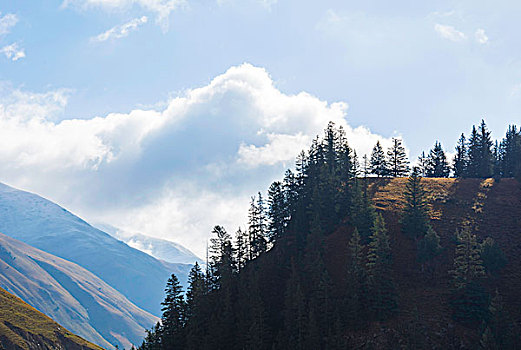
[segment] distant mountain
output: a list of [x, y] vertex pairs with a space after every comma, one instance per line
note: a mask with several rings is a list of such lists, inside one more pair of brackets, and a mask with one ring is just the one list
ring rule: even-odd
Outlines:
[[171, 272], [175, 272], [184, 284], [191, 265], [185, 264], [167, 264], [143, 252], [133, 248], [102, 231], [93, 227], [83, 220], [56, 204], [37, 195], [12, 188], [0, 183], [0, 232], [24, 242], [32, 246], [77, 264], [92, 272], [121, 293], [139, 307], [156, 315], [160, 315], [160, 303], [164, 297], [164, 288]]
[[51, 349], [84, 350], [103, 350], [99, 347], [90, 343], [69, 331], [29, 305], [17, 297], [0, 288], [0, 349], [26, 349], [30, 350]]
[[150, 328], [159, 319], [131, 303], [127, 298], [93, 274], [80, 266], [42, 251], [10, 237], [0, 234], [0, 286], [19, 297], [69, 329], [92, 342], [107, 348], [115, 344], [122, 346], [129, 347], [131, 343], [138, 344], [143, 336], [145, 328]]
[[142, 251], [158, 259], [171, 263], [176, 263], [193, 264], [197, 261], [200, 265], [205, 263], [191, 251], [179, 244], [168, 240], [152, 237], [138, 233], [130, 233], [110, 225], [102, 224], [95, 224], [99, 229], [110, 234], [114, 237], [124, 242], [128, 245], [134, 248]]

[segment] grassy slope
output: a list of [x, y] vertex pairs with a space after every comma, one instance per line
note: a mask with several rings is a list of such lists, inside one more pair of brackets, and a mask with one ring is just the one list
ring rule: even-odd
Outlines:
[[[402, 234], [399, 222], [400, 214], [403, 207], [403, 194], [407, 178], [394, 179], [370, 179], [369, 191], [377, 210], [383, 213], [390, 235], [393, 249], [395, 280], [398, 288], [400, 311], [398, 317], [388, 322], [390, 326], [395, 328], [408, 323], [416, 313], [422, 316], [422, 321], [438, 333], [440, 345], [452, 331], [463, 338], [469, 340], [478, 336], [475, 330], [459, 326], [452, 321], [450, 309], [448, 304], [451, 279], [448, 271], [452, 269], [452, 263], [456, 244], [454, 238], [455, 230], [465, 222], [470, 223], [481, 242], [485, 237], [491, 237], [497, 242], [508, 258], [508, 264], [497, 277], [489, 278], [489, 291], [499, 290], [510, 307], [510, 311], [517, 320], [521, 320], [521, 302], [519, 295], [521, 284], [521, 184], [513, 179], [502, 179], [499, 183], [490, 178], [486, 180], [476, 179], [422, 179], [429, 195], [431, 223], [441, 238], [441, 244], [444, 250], [437, 259], [434, 276], [426, 280], [418, 270], [416, 260], [416, 245]], [[352, 228], [342, 227], [327, 239], [327, 262], [334, 279], [340, 284], [345, 283], [343, 277], [346, 260], [346, 248]], [[379, 325], [375, 325], [364, 334], [354, 334], [353, 337], [367, 338], [368, 334], [385, 337]]]
[[7, 349], [98, 349], [103, 349], [90, 343], [67, 330], [17, 297], [12, 295], [0, 288], [0, 344]]
[[138, 343], [144, 335], [144, 330], [157, 322], [156, 318], [128, 301], [125, 297], [90, 272], [75, 264], [39, 250], [0, 233], [0, 287], [21, 298], [42, 312], [74, 332], [94, 343], [107, 348], [118, 342], [128, 348], [132, 342]]

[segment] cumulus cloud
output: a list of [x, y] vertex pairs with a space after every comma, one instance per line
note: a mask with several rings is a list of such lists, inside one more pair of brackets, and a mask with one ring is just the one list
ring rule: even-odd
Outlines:
[[4, 182], [39, 193], [96, 222], [105, 222], [131, 232], [140, 232], [181, 243], [202, 255], [208, 235], [214, 224], [223, 224], [231, 231], [244, 224], [250, 195], [267, 188], [272, 181], [282, 176], [286, 166], [291, 166], [296, 155], [331, 121], [345, 128], [350, 144], [361, 155], [369, 152], [378, 138], [386, 145], [390, 142], [362, 127], [354, 128], [347, 123], [347, 104], [343, 102], [329, 103], [304, 92], [292, 95], [281, 93], [266, 70], [246, 64], [229, 69], [204, 86], [188, 90], [170, 100], [166, 107], [111, 114], [83, 120], [56, 118], [62, 115], [70, 92], [57, 90], [41, 94], [30, 93], [11, 88], [11, 92], [3, 91], [0, 98], [0, 173]]
[[24, 49], [20, 48], [19, 48], [17, 43], [14, 43], [0, 48], [0, 53], [2, 53], [9, 59], [13, 61], [16, 61], [26, 56], [25, 53]]
[[127, 36], [133, 31], [137, 30], [141, 26], [147, 23], [148, 19], [145, 15], [140, 18], [133, 19], [126, 23], [114, 27], [90, 39], [96, 42], [101, 42], [109, 40], [122, 38]]
[[11, 14], [9, 13], [2, 16], [0, 18], [0, 35], [4, 35], [10, 32], [11, 28], [15, 26], [18, 22], [18, 18], [15, 14]]
[[435, 24], [434, 28], [437, 33], [442, 37], [451, 41], [456, 42], [462, 41], [466, 39], [466, 35], [463, 33], [457, 30], [452, 26], [449, 25]]
[[69, 6], [77, 7], [82, 9], [97, 8], [107, 11], [123, 11], [131, 9], [134, 6], [138, 6], [143, 9], [152, 13], [156, 14], [156, 22], [162, 25], [165, 30], [168, 26], [168, 18], [172, 12], [185, 3], [185, 0], [64, 0], [61, 7], [71, 7]]
[[475, 33], [475, 40], [480, 44], [487, 44], [489, 40], [489, 39], [484, 30], [485, 29], [477, 29]]

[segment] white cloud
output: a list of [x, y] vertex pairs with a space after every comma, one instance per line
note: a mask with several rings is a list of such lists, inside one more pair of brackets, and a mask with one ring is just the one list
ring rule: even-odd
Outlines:
[[0, 35], [4, 35], [10, 32], [10, 29], [17, 24], [19, 19], [18, 18], [15, 14], [11, 14], [9, 13], [0, 18]]
[[484, 30], [485, 29], [477, 29], [475, 33], [475, 40], [480, 44], [487, 44], [489, 40], [489, 39]]
[[75, 6], [83, 9], [94, 8], [98, 8], [107, 11], [123, 11], [131, 9], [134, 6], [138, 6], [145, 10], [156, 14], [156, 23], [161, 24], [164, 29], [168, 29], [168, 18], [172, 12], [185, 3], [185, 0], [64, 0], [62, 4], [63, 7]]
[[443, 38], [456, 42], [462, 41], [466, 39], [466, 35], [463, 33], [457, 30], [452, 26], [448, 25], [435, 24], [434, 28], [436, 32], [440, 34]]
[[117, 39], [122, 38], [128, 36], [130, 32], [137, 30], [139, 26], [144, 25], [149, 20], [145, 15], [140, 18], [135, 18], [128, 22], [118, 26], [116, 26], [96, 36], [91, 39], [92, 41], [101, 42], [111, 39]]
[[267, 188], [270, 182], [281, 177], [286, 166], [292, 165], [294, 158], [331, 120], [344, 127], [350, 144], [362, 155], [369, 152], [379, 136], [362, 127], [353, 128], [346, 121], [347, 103], [329, 103], [304, 92], [293, 95], [282, 93], [265, 70], [248, 64], [233, 67], [204, 86], [189, 90], [171, 100], [166, 107], [155, 110], [134, 110], [129, 113], [114, 113], [86, 120], [68, 119], [57, 122], [55, 117], [63, 112], [69, 92], [60, 90], [36, 94], [5, 87], [0, 96], [0, 180], [39, 193], [96, 222], [105, 222], [132, 232], [140, 232], [176, 241], [203, 255], [207, 237], [213, 225], [224, 224], [231, 231], [244, 223], [250, 195]]
[[0, 49], [0, 53], [2, 53], [9, 59], [13, 61], [16, 61], [20, 59], [25, 57], [25, 54], [24, 49], [19, 48], [17, 43], [15, 43], [5, 46]]

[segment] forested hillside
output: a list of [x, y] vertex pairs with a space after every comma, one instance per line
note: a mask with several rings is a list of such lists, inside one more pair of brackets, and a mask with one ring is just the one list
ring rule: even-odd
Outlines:
[[477, 128], [473, 128], [468, 141], [462, 134], [451, 165], [439, 142], [411, 168], [401, 140], [396, 138], [386, 153], [378, 142], [370, 157], [365, 156], [359, 161], [355, 152], [350, 148], [342, 130], [328, 124], [323, 138], [316, 138], [309, 151], [300, 153], [294, 171], [288, 170], [283, 180], [274, 182], [269, 188], [266, 202], [261, 193], [252, 199], [247, 229], [238, 229], [234, 238], [221, 226], [214, 227], [208, 267], [204, 272], [197, 264], [191, 271], [185, 296], [175, 275], [168, 281], [161, 322], [149, 332], [140, 349], [422, 349], [515, 349], [520, 347], [519, 324], [521, 317], [521, 303], [518, 296], [521, 281], [521, 184], [517, 179], [521, 174], [521, 136], [516, 126], [511, 126], [503, 140], [494, 144], [484, 122]]

